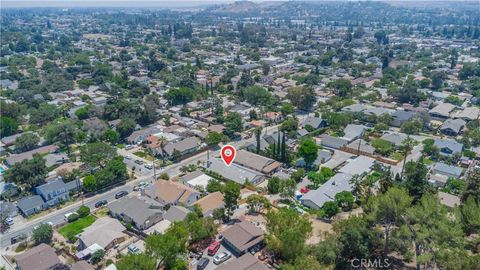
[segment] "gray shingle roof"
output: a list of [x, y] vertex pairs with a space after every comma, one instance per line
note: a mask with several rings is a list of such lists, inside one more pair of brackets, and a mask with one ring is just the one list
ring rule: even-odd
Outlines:
[[48, 194], [48, 193], [62, 189], [66, 189], [66, 186], [63, 180], [54, 180], [40, 186], [36, 187], [37, 191], [39, 191], [44, 194]]
[[331, 201], [335, 201], [335, 195], [340, 192], [345, 191], [350, 191], [353, 189], [353, 185], [350, 182], [353, 176], [351, 174], [343, 173], [338, 173], [330, 179], [320, 187], [316, 190], [311, 190], [301, 198], [302, 201], [309, 200], [319, 208], [322, 207], [325, 202]]
[[38, 207], [44, 204], [44, 202], [41, 197], [42, 196], [36, 195], [32, 195], [34, 196], [29, 196], [21, 199], [21, 200], [18, 201], [17, 206], [21, 211], [25, 213], [32, 209], [33, 208]]

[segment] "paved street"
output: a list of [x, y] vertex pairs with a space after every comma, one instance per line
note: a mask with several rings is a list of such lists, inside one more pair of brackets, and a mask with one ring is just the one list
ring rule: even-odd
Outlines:
[[[153, 169], [147, 169], [142, 165], [136, 164], [134, 160], [141, 160], [145, 163], [151, 163], [151, 162], [134, 155], [136, 148], [130, 150], [118, 149], [118, 154], [127, 157], [131, 157], [123, 159], [130, 171], [134, 166], [137, 179], [128, 182], [124, 185], [94, 196], [92, 197], [84, 198], [83, 203], [93, 209], [95, 203], [101, 200], [106, 200], [109, 202], [115, 200], [115, 194], [120, 191], [124, 191], [132, 192], [134, 186], [143, 181], [149, 181], [153, 180]], [[10, 239], [15, 236], [22, 234], [31, 235], [32, 229], [40, 223], [51, 222], [55, 225], [62, 223], [64, 220], [64, 214], [75, 211], [82, 205], [82, 201], [77, 201], [71, 205], [30, 221], [27, 221], [21, 224], [15, 224], [4, 234], [0, 236], [0, 247], [5, 247], [10, 245]], [[207, 150], [181, 161], [180, 163], [176, 163], [156, 171], [157, 176], [165, 172], [171, 177], [180, 174], [180, 168], [186, 165], [196, 164], [200, 161], [205, 163], [207, 159]], [[235, 147], [239, 149], [254, 141], [255, 137], [230, 143]], [[220, 155], [220, 150], [210, 151], [209, 152], [211, 158]], [[270, 134], [278, 130], [278, 126], [269, 127], [267, 132]]]

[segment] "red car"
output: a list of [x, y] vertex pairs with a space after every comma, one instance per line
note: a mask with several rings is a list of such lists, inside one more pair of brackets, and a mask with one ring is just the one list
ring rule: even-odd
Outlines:
[[212, 256], [216, 254], [216, 253], [220, 247], [221, 243], [218, 241], [214, 241], [214, 242], [210, 244], [207, 250], [208, 254], [208, 255]]

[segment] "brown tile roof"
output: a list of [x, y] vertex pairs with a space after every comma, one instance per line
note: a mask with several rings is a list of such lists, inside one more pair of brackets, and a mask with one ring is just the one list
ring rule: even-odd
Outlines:
[[224, 197], [222, 193], [218, 191], [217, 192], [211, 193], [195, 202], [194, 205], [197, 205], [201, 207], [202, 211], [203, 214], [207, 213], [216, 209], [222, 208], [224, 205], [224, 200], [223, 202]]
[[242, 222], [234, 225], [226, 230], [222, 234], [225, 239], [239, 250], [241, 251], [245, 251], [251, 247], [259, 243], [264, 240], [264, 232], [259, 228], [255, 226], [251, 223], [247, 221]]
[[154, 199], [159, 198], [168, 203], [176, 203], [177, 199], [180, 202], [185, 202], [190, 194], [199, 192], [187, 186], [177, 182], [165, 180], [158, 180], [154, 185], [154, 192], [153, 197]]
[[17, 265], [20, 270], [43, 270], [49, 269], [56, 265], [61, 263], [53, 248], [46, 244], [41, 244], [21, 254], [16, 256], [15, 258]]

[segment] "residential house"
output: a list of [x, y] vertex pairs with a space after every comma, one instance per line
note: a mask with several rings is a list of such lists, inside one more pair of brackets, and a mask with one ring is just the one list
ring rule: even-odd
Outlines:
[[328, 135], [322, 135], [321, 138], [321, 142], [322, 146], [329, 147], [327, 148], [339, 149], [344, 146], [348, 144], [349, 141], [347, 139], [343, 138], [335, 137]]
[[455, 118], [463, 119], [465, 121], [472, 121], [480, 118], [480, 108], [479, 108], [475, 106], [471, 106], [473, 107], [468, 107], [463, 110], [456, 113], [452, 116]]
[[325, 183], [316, 190], [312, 190], [305, 194], [301, 199], [302, 204], [313, 209], [319, 209], [323, 207], [324, 203], [335, 200], [335, 195], [343, 191], [353, 191], [353, 184], [350, 182], [353, 176], [347, 173], [337, 173]]
[[107, 250], [111, 248], [115, 245], [120, 243], [124, 241], [128, 238], [128, 235], [124, 233], [127, 229], [117, 220], [107, 216], [105, 217], [100, 217], [92, 224], [77, 235], [78, 240], [77, 245], [79, 250], [83, 250], [95, 244], [99, 245], [99, 246], [105, 250]]
[[464, 126], [465, 128], [466, 123], [464, 120], [460, 119], [447, 119], [442, 125], [439, 130], [444, 134], [450, 136], [456, 136], [462, 133]]
[[431, 172], [434, 174], [445, 175], [445, 176], [454, 178], [459, 179], [463, 173], [463, 169], [459, 167], [450, 165], [441, 162], [437, 162], [433, 167]]
[[175, 157], [174, 152], [178, 152], [179, 156], [182, 156], [193, 153], [197, 150], [200, 144], [200, 140], [195, 137], [190, 137], [183, 140], [177, 142], [171, 143], [166, 144], [166, 145], [163, 150], [163, 154], [168, 157], [173, 158]]
[[453, 140], [445, 139], [435, 139], [434, 145], [438, 150], [439, 148], [439, 154], [446, 156], [450, 156], [454, 155], [459, 154], [463, 151], [463, 144], [457, 142]]
[[208, 184], [208, 183], [212, 178], [201, 171], [199, 170], [195, 170], [197, 171], [191, 172], [189, 173], [181, 177], [180, 176], [180, 181], [185, 184], [193, 188], [197, 187], [195, 186], [202, 186], [205, 190]]
[[206, 167], [207, 170], [215, 173], [226, 179], [230, 180], [242, 185], [247, 181], [256, 185], [262, 183], [265, 179], [265, 175], [260, 173], [256, 171], [239, 165], [234, 163], [227, 167], [223, 161], [219, 159], [213, 158], [208, 163]]
[[81, 260], [76, 262], [71, 266], [71, 270], [95, 270], [95, 268], [84, 260]]
[[235, 157], [234, 162], [235, 163], [262, 173], [265, 174], [270, 174], [274, 172], [281, 167], [281, 163], [269, 158], [243, 150], [238, 150]]
[[183, 221], [191, 211], [183, 206], [173, 205], [166, 211], [164, 215], [164, 219], [169, 221], [172, 223], [178, 221]]
[[240, 270], [268, 270], [269, 268], [263, 263], [250, 253], [245, 253], [245, 254], [237, 258], [232, 259], [216, 268], [218, 270], [233, 270], [231, 269]]
[[29, 216], [33, 214], [37, 213], [48, 208], [47, 204], [43, 201], [42, 197], [38, 195], [34, 195], [32, 196], [24, 197], [17, 202], [17, 206], [18, 208], [24, 216]]
[[190, 205], [196, 201], [200, 198], [200, 192], [192, 188], [182, 184], [174, 181], [162, 180], [158, 180], [144, 190], [144, 194], [148, 197], [157, 201], [163, 206], [168, 205], [177, 205], [178, 203], [182, 203], [186, 205]]
[[408, 137], [406, 134], [400, 133], [396, 133], [396, 132], [394, 133], [386, 133], [381, 136], [381, 140], [382, 139], [391, 143], [397, 147], [398, 147], [402, 146], [404, 142], [407, 138]]
[[163, 219], [162, 212], [158, 209], [148, 204], [144, 201], [135, 197], [125, 197], [113, 202], [108, 205], [109, 212], [111, 216], [122, 220], [127, 223], [130, 223], [134, 226], [139, 230], [144, 230], [150, 227]]
[[[332, 152], [328, 150], [324, 149], [318, 149], [317, 153], [317, 157], [316, 159], [312, 164], [313, 167], [317, 167], [326, 162], [332, 158]], [[296, 161], [296, 166], [299, 167], [305, 167], [306, 165], [305, 160], [304, 162], [303, 156]]]
[[367, 129], [367, 127], [362, 125], [350, 124], [348, 124], [345, 128], [343, 132], [344, 132], [344, 134], [343, 138], [348, 140], [350, 142], [359, 138], [362, 137]]
[[197, 206], [201, 208], [203, 216], [205, 217], [212, 216], [214, 211], [214, 210], [224, 208], [224, 197], [222, 193], [218, 191], [209, 194], [201, 198], [194, 203], [191, 207], [193, 210], [193, 206]]
[[391, 115], [393, 119], [391, 125], [395, 127], [399, 127], [404, 123], [410, 120], [415, 119], [416, 116], [417, 118], [417, 114], [414, 112], [408, 111], [404, 111], [398, 110], [394, 112]]
[[58, 180], [51, 181], [45, 184], [35, 187], [36, 194], [40, 195], [45, 202], [49, 206], [53, 206], [57, 204], [69, 200], [69, 191], [66, 186], [63, 180], [57, 179]]
[[365, 156], [358, 156], [357, 158], [348, 160], [346, 164], [341, 169], [340, 167], [339, 172], [348, 174], [353, 175], [360, 175], [366, 173], [368, 173], [371, 169], [375, 162], [375, 159]]
[[326, 126], [326, 121], [318, 117], [308, 117], [303, 121], [302, 125], [305, 129], [306, 126], [311, 126], [313, 129], [317, 129], [322, 128]]
[[40, 147], [33, 150], [32, 150], [18, 154], [11, 155], [5, 158], [5, 161], [7, 166], [12, 166], [16, 164], [25, 160], [29, 160], [32, 159], [34, 154], [43, 154], [52, 153], [56, 152], [59, 148], [58, 146], [52, 145], [48, 145], [46, 146]]
[[375, 148], [369, 144], [369, 143], [362, 139], [357, 139], [347, 145], [346, 146], [346, 147], [355, 153], [360, 153], [364, 154], [373, 155], [375, 151]]
[[53, 248], [46, 244], [43, 243], [34, 247], [19, 255], [15, 256], [15, 261], [17, 265], [17, 270], [53, 270], [60, 266], [61, 262]]
[[18, 215], [17, 207], [14, 203], [5, 201], [0, 201], [0, 217], [8, 217], [12, 218]]
[[441, 103], [436, 106], [429, 111], [429, 114], [433, 117], [440, 119], [447, 119], [452, 111], [456, 108], [456, 106], [449, 103]]
[[250, 222], [246, 221], [243, 221], [230, 227], [221, 233], [223, 237], [223, 241], [224, 245], [230, 248], [237, 257], [245, 253], [250, 249], [257, 246], [262, 244], [264, 241], [264, 233], [261, 229]]

